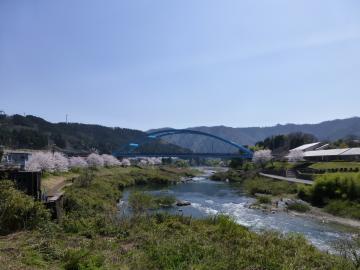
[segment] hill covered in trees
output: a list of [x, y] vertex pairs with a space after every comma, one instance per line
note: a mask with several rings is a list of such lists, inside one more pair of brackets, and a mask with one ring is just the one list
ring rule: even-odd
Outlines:
[[[8, 148], [45, 149], [55, 148], [66, 152], [79, 153], [83, 153], [91, 151], [95, 149], [102, 153], [110, 153], [117, 149], [128, 150], [129, 142], [141, 142], [145, 140], [147, 135], [142, 131], [116, 127], [112, 128], [99, 125], [95, 125], [75, 123], [51, 123], [41, 118], [30, 115], [26, 116], [16, 115], [9, 116], [5, 115], [0, 115], [0, 144]], [[151, 143], [144, 145], [142, 150], [149, 152], [165, 153], [166, 152], [189, 152], [189, 150], [180, 147], [160, 140], [156, 140]]]
[[[316, 124], [292, 124], [278, 125], [270, 127], [258, 127], [236, 128], [223, 126], [205, 127], [207, 126], [189, 128], [191, 129], [205, 132], [222, 137], [240, 144], [247, 145], [253, 145], [270, 137], [280, 135], [285, 135], [299, 132], [313, 135], [313, 136], [322, 141], [334, 141], [350, 137], [353, 138], [360, 138], [360, 117], [354, 117], [352, 118], [327, 121]], [[175, 135], [170, 137], [165, 138], [168, 142], [179, 145], [183, 147], [191, 149], [196, 152], [211, 152], [212, 150], [219, 152], [233, 152], [237, 150], [225, 144], [206, 137], [194, 135]]]
[[314, 135], [297, 132], [296, 133], [292, 133], [285, 135], [278, 135], [269, 137], [262, 141], [256, 143], [256, 146], [263, 148], [272, 150], [273, 153], [278, 154], [285, 153], [289, 151], [290, 150], [305, 144], [312, 143], [316, 142], [317, 140]]

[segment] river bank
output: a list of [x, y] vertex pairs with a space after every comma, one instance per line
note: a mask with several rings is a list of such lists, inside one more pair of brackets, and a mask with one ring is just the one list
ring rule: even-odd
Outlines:
[[[86, 175], [80, 175], [71, 186], [65, 188], [64, 219], [58, 224], [50, 221], [42, 223], [38, 229], [18, 232], [0, 237], [0, 264], [7, 269], [195, 269], [310, 269], [355, 269], [353, 264], [348, 260], [321, 252], [300, 236], [282, 234], [265, 231], [254, 232], [240, 225], [230, 218], [224, 216], [219, 212], [217, 216], [200, 218], [187, 217], [183, 214], [178, 215], [162, 213], [149, 214], [144, 212], [130, 218], [118, 216], [117, 202], [123, 195], [124, 188], [136, 185], [143, 188], [156, 185], [161, 191], [169, 187], [181, 189], [189, 186], [195, 194], [213, 192], [201, 186], [191, 186], [191, 182], [176, 184], [170, 184], [181, 182], [181, 178], [192, 176], [188, 169], [168, 168], [108, 168], [100, 169]], [[219, 197], [226, 199], [226, 194], [219, 189]], [[233, 210], [235, 205], [227, 205]]]
[[126, 189], [124, 193], [122, 207], [126, 207], [126, 202], [129, 195], [134, 192], [144, 192], [156, 196], [173, 196], [178, 200], [191, 202], [191, 205], [186, 207], [177, 207], [175, 204], [173, 207], [164, 209], [161, 211], [171, 214], [179, 214], [196, 218], [205, 218], [215, 215], [224, 214], [229, 216], [234, 219], [237, 223], [257, 232], [264, 230], [273, 230], [283, 233], [298, 233], [304, 236], [317, 247], [325, 251], [333, 250], [335, 242], [340, 240], [349, 238], [359, 230], [346, 226], [340, 226], [336, 224], [323, 222], [304, 215], [302, 216], [294, 214], [290, 211], [273, 209], [276, 205], [264, 205], [264, 209], [260, 207], [251, 207], [257, 203], [255, 198], [248, 195], [241, 184], [215, 181], [210, 180], [212, 174], [208, 173], [204, 175], [196, 177], [192, 181], [174, 186], [162, 187], [131, 187]]
[[[360, 230], [360, 220], [358, 219], [331, 214], [326, 212], [324, 208], [320, 208], [303, 201], [298, 198], [299, 191], [303, 188], [306, 188], [303, 185], [280, 180], [276, 180], [258, 176], [256, 176], [256, 172], [251, 171], [243, 172], [239, 172], [231, 170], [227, 171], [222, 170], [216, 174], [211, 178], [218, 181], [223, 181], [227, 180], [231, 182], [241, 183], [244, 187], [247, 193], [255, 197], [266, 197], [270, 200], [258, 208], [265, 208], [268, 212], [277, 211], [285, 211], [292, 215], [312, 218], [320, 221], [324, 223], [335, 223], [340, 225], [349, 226]], [[288, 211], [286, 205], [281, 207], [277, 205], [282, 201], [297, 202], [304, 205], [305, 207], [303, 212], [295, 211]], [[256, 203], [254, 207], [257, 207]]]
[[323, 211], [322, 209], [314, 207], [311, 207], [311, 211], [303, 213], [292, 211], [290, 211], [290, 214], [297, 216], [309, 217], [320, 221], [324, 223], [334, 223], [346, 226], [349, 226], [358, 229], [360, 229], [360, 221], [358, 220], [347, 218], [340, 217], [332, 215]]
[[[322, 209], [307, 204], [308, 210], [303, 212], [288, 210], [285, 203], [281, 206], [279, 206], [279, 202], [292, 202], [295, 203], [299, 201], [300, 204], [306, 204], [306, 203], [291, 196], [285, 196], [279, 197], [275, 197], [269, 198], [270, 202], [261, 204], [256, 202], [248, 207], [253, 209], [257, 209], [260, 211], [265, 211], [269, 213], [282, 212], [294, 216], [310, 218], [321, 222], [325, 224], [332, 223], [351, 227], [355, 229], [360, 229], [360, 220], [356, 220], [354, 219], [341, 217], [330, 214], [326, 212]], [[269, 195], [260, 194], [256, 194], [258, 198], [263, 197], [268, 197]]]

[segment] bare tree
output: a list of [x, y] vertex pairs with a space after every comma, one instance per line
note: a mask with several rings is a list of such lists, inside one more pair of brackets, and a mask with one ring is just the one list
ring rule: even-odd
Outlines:
[[356, 269], [360, 269], [360, 235], [358, 234], [349, 239], [342, 239], [336, 242], [334, 245], [335, 250], [339, 253], [339, 255], [347, 260], [348, 260], [352, 261]]

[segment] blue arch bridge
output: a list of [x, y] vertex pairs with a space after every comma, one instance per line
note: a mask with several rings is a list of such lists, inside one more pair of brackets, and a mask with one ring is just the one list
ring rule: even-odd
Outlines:
[[[244, 146], [231, 141], [221, 137], [208, 133], [200, 131], [185, 129], [167, 129], [154, 132], [149, 132], [146, 139], [139, 143], [130, 143], [127, 147], [131, 150], [125, 151], [121, 151], [121, 150], [113, 152], [113, 155], [119, 158], [144, 157], [167, 157], [190, 158], [202, 157], [205, 158], [236, 158], [251, 159], [253, 155], [253, 152]], [[190, 134], [204, 136], [212, 138], [234, 147], [238, 151], [235, 153], [176, 153], [140, 153], [135, 149], [139, 149], [140, 146], [148, 143], [154, 140], [159, 139], [166, 136], [176, 135], [177, 134]]]

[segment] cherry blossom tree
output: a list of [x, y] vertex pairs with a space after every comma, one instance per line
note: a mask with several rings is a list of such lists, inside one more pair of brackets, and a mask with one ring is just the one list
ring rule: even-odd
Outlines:
[[93, 153], [89, 155], [86, 159], [87, 162], [90, 167], [102, 167], [104, 166], [104, 162], [103, 157], [98, 154], [94, 153]]
[[129, 159], [124, 159], [121, 161], [121, 165], [125, 167], [131, 166], [131, 163]]
[[62, 172], [68, 171], [69, 167], [69, 162], [67, 157], [63, 154], [59, 152], [55, 152], [53, 155], [54, 169], [55, 171]]
[[140, 160], [139, 165], [144, 166], [151, 166], [160, 165], [162, 164], [162, 160], [161, 158], [151, 157], [145, 157]]
[[87, 162], [86, 161], [83, 157], [71, 157], [69, 160], [69, 167], [72, 168], [84, 168], [88, 166]]
[[154, 166], [155, 164], [155, 159], [153, 158], [147, 158], [146, 160], [148, 165], [150, 166]]
[[153, 161], [154, 165], [161, 165], [162, 163], [162, 159], [160, 158], [153, 158]]
[[291, 150], [287, 157], [290, 163], [291, 162], [298, 162], [303, 160], [304, 156], [304, 155], [303, 151], [299, 150]]
[[26, 163], [25, 168], [26, 170], [31, 171], [35, 171], [39, 170], [44, 171], [53, 171], [55, 166], [54, 164], [53, 155], [49, 152], [34, 152], [36, 153], [32, 153], [32, 154]]
[[147, 159], [141, 159], [139, 163], [140, 166], [147, 166], [148, 164], [148, 163]]
[[263, 167], [267, 162], [271, 161], [273, 157], [272, 158], [271, 150], [259, 150], [254, 153], [252, 161], [256, 164], [261, 165]]
[[113, 156], [112, 155], [104, 154], [101, 157], [103, 158], [104, 164], [104, 165], [108, 167], [115, 166], [120, 166], [121, 164], [119, 160]]

